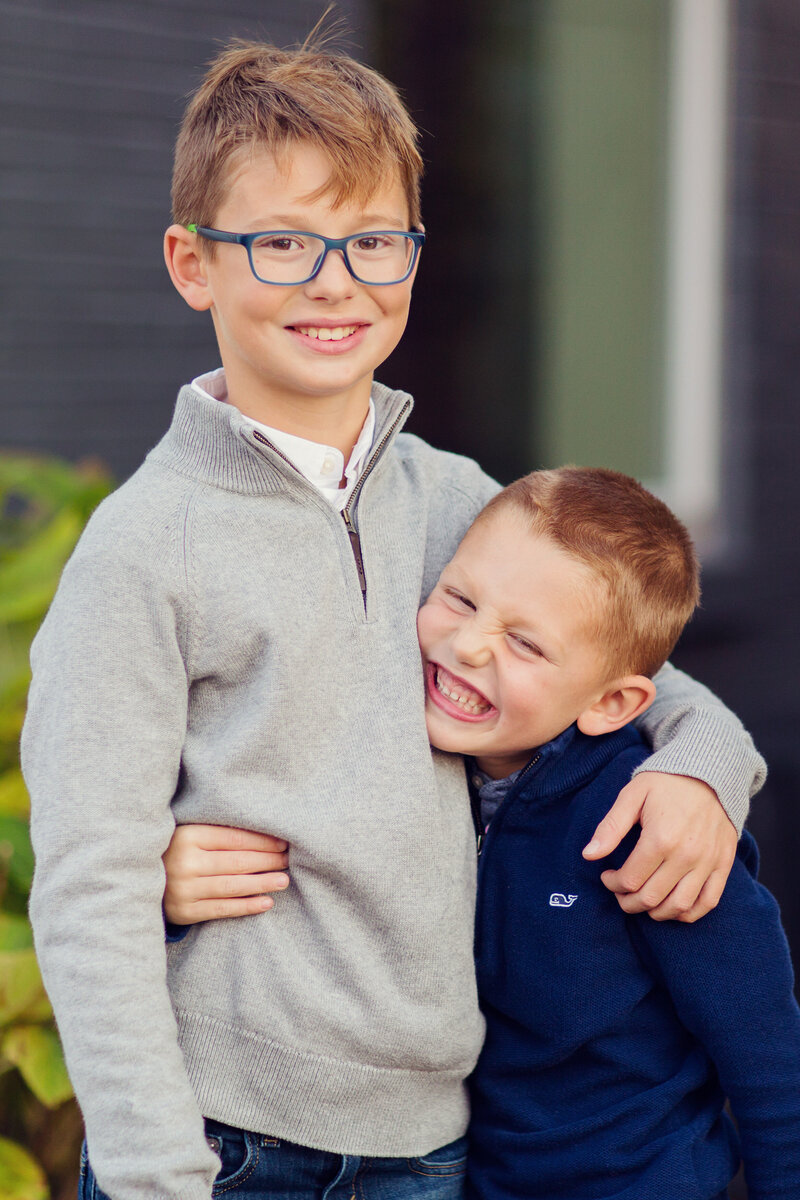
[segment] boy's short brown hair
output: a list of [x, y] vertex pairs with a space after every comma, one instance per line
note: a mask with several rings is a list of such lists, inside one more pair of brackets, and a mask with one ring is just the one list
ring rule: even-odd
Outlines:
[[610, 677], [633, 673], [651, 676], [663, 665], [699, 601], [699, 567], [690, 534], [669, 508], [632, 478], [608, 469], [569, 467], [536, 471], [514, 482], [493, 498], [478, 517], [479, 521], [502, 508], [513, 507], [529, 519], [532, 533], [549, 538], [568, 554], [586, 565], [605, 586], [603, 600], [592, 608], [597, 622], [593, 631], [605, 645]]
[[[351, 198], [364, 203], [397, 172], [407, 197], [411, 227], [419, 225], [422, 160], [417, 147], [418, 133], [395, 88], [382, 76], [347, 55], [325, 51], [310, 44], [286, 51], [269, 44], [236, 40], [232, 42], [212, 63], [186, 110], [176, 145], [172, 189], [173, 220], [180, 224], [212, 225], [225, 195], [229, 160], [237, 153], [261, 146], [279, 158], [293, 142], [303, 141], [319, 148], [331, 162], [331, 177], [323, 193], [332, 194], [334, 207]], [[203, 252], [213, 253], [214, 243], [207, 243]]]

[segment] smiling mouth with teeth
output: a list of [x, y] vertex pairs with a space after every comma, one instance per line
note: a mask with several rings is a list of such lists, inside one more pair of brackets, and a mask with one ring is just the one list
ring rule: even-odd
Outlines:
[[440, 665], [432, 663], [428, 665], [429, 692], [436, 703], [439, 696], [450, 704], [446, 705], [439, 701], [438, 706], [447, 710], [453, 705], [465, 719], [479, 719], [494, 711], [494, 707], [481, 693], [470, 687], [462, 680], [453, 675]]
[[309, 326], [305, 327], [295, 326], [292, 327], [299, 333], [312, 339], [323, 341], [339, 341], [354, 334], [359, 326], [355, 325], [345, 325], [340, 327], [317, 327]]

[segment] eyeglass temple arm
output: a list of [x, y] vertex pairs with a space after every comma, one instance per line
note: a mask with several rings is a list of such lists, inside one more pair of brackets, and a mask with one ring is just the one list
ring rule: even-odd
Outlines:
[[186, 226], [187, 230], [205, 237], [211, 240], [242, 244], [242, 235], [216, 230], [201, 226], [199, 226], [195, 223], [191, 223]]

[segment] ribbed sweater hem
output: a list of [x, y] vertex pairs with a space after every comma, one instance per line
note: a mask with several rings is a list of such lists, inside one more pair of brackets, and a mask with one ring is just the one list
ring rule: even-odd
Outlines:
[[387, 1157], [421, 1156], [464, 1135], [470, 1113], [464, 1079], [472, 1064], [457, 1070], [411, 1070], [358, 1064], [291, 1048], [208, 1015], [178, 1011], [179, 1040], [202, 1115], [231, 1125], [332, 1153]]

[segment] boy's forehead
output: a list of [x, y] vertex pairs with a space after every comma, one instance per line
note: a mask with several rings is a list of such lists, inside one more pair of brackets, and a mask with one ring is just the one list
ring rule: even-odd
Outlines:
[[376, 174], [369, 186], [353, 187], [344, 196], [332, 161], [321, 148], [310, 142], [288, 140], [273, 146], [255, 141], [234, 151], [228, 159], [223, 175], [224, 187], [221, 206], [234, 202], [266, 213], [276, 204], [336, 213], [345, 210], [355, 219], [375, 217], [407, 229], [409, 217], [407, 200], [398, 167], [391, 167], [381, 176]]
[[478, 582], [485, 580], [496, 584], [498, 593], [509, 607], [514, 607], [522, 617], [527, 610], [539, 609], [542, 592], [557, 585], [561, 606], [570, 608], [583, 625], [596, 630], [608, 603], [608, 585], [601, 575], [582, 559], [566, 550], [555, 540], [532, 525], [531, 518], [511, 505], [494, 510], [479, 518], [467, 532], [450, 565], [452, 571], [464, 574]]

